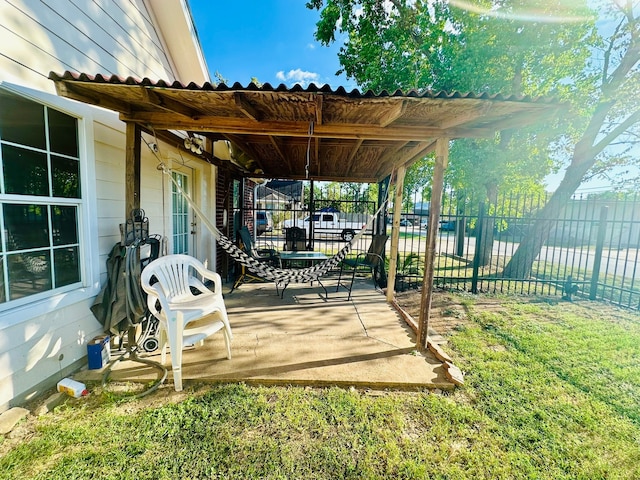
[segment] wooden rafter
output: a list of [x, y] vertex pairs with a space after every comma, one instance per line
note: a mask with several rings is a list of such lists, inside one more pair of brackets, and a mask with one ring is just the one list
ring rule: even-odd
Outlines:
[[380, 123], [379, 127], [386, 127], [402, 116], [406, 109], [406, 102], [397, 102], [390, 108], [388, 112]]
[[393, 170], [401, 166], [407, 168], [417, 160], [424, 156], [435, 148], [435, 140], [427, 140], [418, 144], [399, 158], [395, 159], [395, 162], [387, 163], [384, 169], [380, 169], [376, 174], [376, 178], [384, 178]]
[[474, 108], [465, 111], [461, 114], [455, 115], [444, 119], [438, 123], [438, 126], [443, 129], [455, 127], [478, 119], [487, 114], [491, 108], [492, 104], [488, 103], [483, 103]]
[[[137, 82], [129, 78], [125, 83], [118, 77], [94, 76], [67, 72], [63, 75], [50, 74], [60, 95], [115, 110], [123, 121], [137, 124], [143, 131], [168, 132], [167, 141], [172, 142], [171, 131], [194, 131], [213, 140], [232, 139], [233, 143], [270, 177], [306, 178], [305, 163], [290, 155], [307, 145], [311, 124], [313, 128], [309, 177], [318, 180], [366, 181], [372, 178], [376, 181], [401, 164], [407, 166], [428, 151], [434, 138], [459, 138], [464, 137], [491, 138], [499, 130], [517, 128], [554, 113], [560, 106], [547, 99], [536, 99], [455, 92], [443, 93], [415, 92], [378, 95], [329, 88], [302, 90], [251, 86], [247, 88], [185, 86], [145, 80]], [[215, 163], [215, 159], [206, 157], [208, 161]]]
[[261, 158], [253, 148], [239, 136], [230, 134], [225, 134], [225, 136], [228, 140], [234, 144], [254, 161], [255, 161], [257, 166], [264, 171], [264, 167], [262, 163]]
[[117, 111], [121, 113], [126, 113], [131, 111], [131, 105], [124, 101], [108, 96], [101, 95], [97, 93], [87, 93], [67, 83], [56, 83], [56, 90], [58, 95], [78, 101], [90, 104]]
[[315, 121], [316, 125], [322, 125], [323, 121], [323, 95], [317, 95], [315, 99]]
[[399, 151], [410, 142], [403, 141], [401, 142], [397, 142], [392, 148], [388, 148], [380, 159], [378, 163], [379, 163], [379, 167], [376, 173], [376, 176], [379, 176], [381, 172], [389, 171], [392, 169], [392, 165], [396, 163], [396, 156]]
[[273, 136], [269, 136], [268, 138], [270, 142], [276, 151], [278, 155], [282, 162], [286, 164], [289, 170], [293, 169], [292, 168], [290, 160], [284, 153], [281, 145], [277, 138]]
[[188, 118], [192, 118], [200, 115], [200, 112], [178, 101], [163, 94], [161, 89], [150, 87], [141, 87], [140, 92], [145, 102], [163, 110], [183, 116]]
[[235, 105], [245, 116], [254, 121], [260, 121], [261, 116], [257, 109], [252, 105], [250, 103], [246, 97], [246, 95], [241, 92], [234, 92], [233, 98], [234, 98]]

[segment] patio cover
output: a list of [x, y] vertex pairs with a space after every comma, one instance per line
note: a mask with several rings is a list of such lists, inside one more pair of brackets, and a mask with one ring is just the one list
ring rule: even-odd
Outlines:
[[[126, 194], [126, 211], [140, 207], [140, 131], [148, 131], [181, 147], [182, 139], [173, 132], [198, 133], [213, 141], [225, 140], [242, 153], [245, 176], [286, 179], [302, 179], [353, 182], [379, 182], [395, 171], [395, 204], [401, 204], [405, 169], [431, 151], [436, 152], [423, 284], [422, 298], [417, 347], [424, 350], [427, 346], [435, 251], [449, 140], [464, 137], [477, 138], [490, 137], [500, 130], [515, 129], [551, 116], [560, 106], [554, 99], [453, 92], [413, 91], [382, 92], [378, 93], [310, 85], [306, 88], [250, 84], [245, 87], [238, 83], [227, 85], [168, 83], [164, 81], [71, 73], [67, 71], [61, 75], [51, 71], [49, 78], [54, 82], [59, 95], [116, 111], [127, 125]], [[387, 300], [392, 303], [398, 249], [400, 210], [394, 209]], [[205, 153], [204, 158], [219, 164], [220, 160]]]
[[247, 174], [254, 177], [361, 182], [379, 182], [400, 165], [407, 166], [434, 149], [436, 138], [487, 137], [504, 128], [517, 128], [548, 116], [558, 106], [552, 99], [453, 92], [371, 92], [347, 91], [341, 87], [334, 90], [327, 85], [320, 87], [310, 84], [308, 88], [264, 85], [195, 85], [109, 76], [51, 72], [49, 78], [54, 82], [59, 95], [117, 111], [123, 121], [138, 124], [143, 130], [159, 132], [180, 131], [196, 132], [213, 140], [228, 140], [250, 158]]

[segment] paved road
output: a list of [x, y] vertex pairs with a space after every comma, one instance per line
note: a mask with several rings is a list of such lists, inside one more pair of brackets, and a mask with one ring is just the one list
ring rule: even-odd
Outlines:
[[[614, 275], [630, 279], [640, 277], [640, 248], [628, 248], [626, 249], [604, 249], [601, 264], [601, 275]], [[559, 266], [573, 265], [575, 269], [592, 271], [595, 257], [595, 247], [564, 247], [544, 246], [538, 258]], [[422, 256], [426, 250], [426, 230], [409, 227], [400, 227], [401, 235], [399, 247], [400, 252], [404, 253], [415, 252]], [[316, 239], [316, 250], [325, 250], [329, 253], [335, 253], [347, 243], [343, 241], [337, 236], [328, 236], [323, 238]], [[439, 232], [439, 241], [435, 251], [439, 253], [455, 254], [455, 236], [453, 232]], [[510, 258], [519, 246], [519, 242], [501, 241], [495, 241], [493, 247], [493, 258], [506, 256]], [[270, 236], [264, 235], [258, 237], [258, 245], [268, 242], [272, 242], [280, 250], [284, 244], [284, 235], [275, 234]], [[464, 246], [465, 257], [471, 260], [475, 249], [475, 237], [465, 237]], [[371, 240], [371, 236], [365, 236], [354, 244], [354, 250], [367, 251]], [[390, 240], [388, 240], [387, 252], [390, 248]]]

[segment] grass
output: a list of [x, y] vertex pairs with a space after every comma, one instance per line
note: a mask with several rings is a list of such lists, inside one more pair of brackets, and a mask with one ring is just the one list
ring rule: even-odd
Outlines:
[[108, 394], [95, 395], [83, 400], [73, 400], [29, 425], [21, 443], [5, 438], [0, 445], [0, 479], [122, 478], [127, 479], [219, 478], [323, 478], [562, 479], [640, 479], [640, 323], [636, 314], [593, 303], [521, 303], [508, 299], [453, 297], [466, 304], [471, 320], [450, 337], [449, 351], [466, 374], [466, 385], [448, 394], [355, 391], [335, 388], [251, 387], [244, 385], [201, 386], [181, 401], [123, 402]]

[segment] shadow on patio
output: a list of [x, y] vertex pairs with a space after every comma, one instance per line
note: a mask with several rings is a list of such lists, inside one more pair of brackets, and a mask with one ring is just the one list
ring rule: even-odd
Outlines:
[[[286, 289], [283, 300], [278, 296], [273, 283], [244, 284], [238, 289], [224, 296], [233, 332], [232, 359], [227, 361], [222, 334], [209, 337], [201, 348], [184, 350], [183, 359], [183, 378], [187, 387], [190, 382], [241, 382], [259, 384], [331, 385], [412, 390], [428, 388], [452, 389], [453, 385], [446, 377], [442, 363], [429, 353], [422, 354], [415, 352], [415, 335], [381, 293], [373, 289], [371, 281], [357, 280], [350, 302], [345, 291], [335, 293], [335, 284], [328, 280], [329, 299], [324, 299], [322, 287], [292, 284]], [[157, 377], [157, 371], [135, 362], [120, 362], [109, 377], [114, 381], [148, 382]], [[103, 370], [84, 370], [77, 379], [99, 381]], [[159, 361], [160, 356], [157, 352], [146, 356], [149, 360]], [[170, 370], [167, 382], [173, 381]]]

